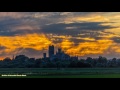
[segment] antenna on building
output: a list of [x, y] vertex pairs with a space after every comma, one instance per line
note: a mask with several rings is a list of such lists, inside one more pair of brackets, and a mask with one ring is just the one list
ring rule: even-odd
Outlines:
[[14, 56], [14, 54], [12, 60], [16, 59], [14, 57]]

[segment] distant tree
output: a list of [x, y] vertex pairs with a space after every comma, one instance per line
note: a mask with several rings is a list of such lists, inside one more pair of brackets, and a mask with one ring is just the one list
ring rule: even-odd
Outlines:
[[68, 60], [62, 60], [61, 63], [61, 67], [64, 68], [68, 68], [68, 67], [70, 63], [70, 61]]
[[102, 63], [103, 64], [107, 63], [107, 59], [105, 57], [99, 56], [98, 61], [98, 63]]
[[35, 68], [40, 68], [42, 63], [42, 59], [36, 59], [35, 62]]
[[69, 65], [70, 68], [77, 68], [77, 62], [73, 61], [71, 61]]
[[93, 59], [91, 57], [87, 57], [86, 62], [91, 63]]
[[57, 67], [55, 63], [51, 61], [49, 62], [47, 62], [46, 67], [49, 68], [53, 68]]
[[80, 61], [84, 63], [85, 61], [85, 59], [80, 59]]
[[20, 55], [15, 57], [15, 61], [21, 62], [21, 63], [26, 61], [30, 59], [26, 56], [24, 55]]
[[117, 59], [115, 58], [113, 58], [112, 61], [112, 63], [116, 63]]
[[86, 68], [91, 67], [91, 64], [87, 63], [84, 63], [80, 61], [77, 63], [77, 66], [80, 68]]
[[56, 62], [57, 69], [60, 69], [61, 68], [61, 64], [59, 60], [58, 62]]
[[101, 63], [97, 63], [96, 66], [97, 67], [103, 67], [105, 66]]
[[5, 57], [7, 58], [3, 59], [3, 61], [8, 62], [12, 61], [11, 60], [9, 57]]

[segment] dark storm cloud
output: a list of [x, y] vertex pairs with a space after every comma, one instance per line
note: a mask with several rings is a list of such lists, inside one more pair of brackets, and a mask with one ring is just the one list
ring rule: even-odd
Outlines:
[[[89, 22], [75, 23], [67, 24], [63, 23], [55, 24], [56, 23], [61, 22], [65, 19], [64, 18], [68, 17], [69, 19], [69, 16], [75, 16], [73, 17], [79, 16], [83, 16], [88, 15], [94, 13], [92, 12], [73, 12], [75, 13], [71, 12], [53, 12], [55, 13], [51, 12], [20, 12], [22, 13], [18, 12], [20, 13], [14, 13], [13, 15], [8, 13], [9, 14], [3, 14], [1, 18], [0, 16], [0, 36], [13, 36], [17, 34], [34, 33], [32, 32], [37, 33], [39, 33], [44, 32], [45, 34], [48, 33], [59, 34], [63, 34], [72, 35], [80, 33], [81, 30], [102, 30], [112, 28], [114, 27], [109, 26], [105, 26], [99, 25], [103, 23], [101, 22]], [[35, 26], [35, 25], [39, 27], [42, 27], [42, 30], [37, 30], [33, 29], [33, 31], [30, 31], [26, 29], [21, 30], [19, 29], [13, 30], [14, 27], [21, 26], [25, 26], [23, 25]], [[65, 29], [68, 27], [77, 27], [74, 29]], [[17, 16], [15, 19], [14, 16]], [[48, 24], [49, 24], [51, 25], [45, 25]], [[52, 24], [49, 23], [54, 23]]]
[[9, 18], [8, 19], [2, 20], [0, 20], [0, 27], [1, 31], [3, 28], [4, 30], [9, 28], [10, 27], [14, 26], [19, 25], [22, 23], [20, 19], [16, 19], [18, 20]]
[[[22, 30], [18, 28], [18, 30], [17, 27], [24, 27], [25, 25], [33, 27], [35, 26], [35, 24], [29, 21], [26, 21], [25, 23], [24, 19], [19, 19], [7, 18], [9, 19], [1, 20], [0, 21], [0, 36], [13, 36], [17, 34], [21, 35], [22, 34], [29, 33], [33, 33], [33, 31], [32, 31], [25, 29]], [[34, 30], [35, 33], [36, 30]], [[16, 29], [14, 29], [15, 27]]]
[[75, 42], [76, 46], [77, 45], [81, 42], [83, 43], [84, 42], [93, 42], [94, 40], [93, 41], [89, 40], [85, 40], [84, 38], [82, 39], [77, 39], [77, 37], [75, 38], [71, 38], [70, 41]]
[[120, 43], [120, 37], [113, 37], [110, 39], [117, 43]]
[[[100, 24], [104, 24], [106, 22], [102, 23], [104, 22], [82, 22], [80, 23], [73, 23], [67, 24], [63, 23], [53, 24], [47, 25], [42, 28], [42, 32], [47, 33], [59, 34], [72, 35], [80, 33], [80, 31], [85, 30], [83, 31], [90, 30], [97, 31], [101, 30], [102, 31], [106, 29], [116, 28], [108, 25], [104, 26]], [[70, 27], [70, 28], [74, 28], [72, 29], [66, 29]]]
[[0, 36], [11, 36], [15, 34], [16, 33], [12, 31], [11, 27], [14, 27], [20, 25], [22, 23], [21, 20], [17, 19], [18, 20], [14, 19], [8, 18], [10, 19], [0, 20]]

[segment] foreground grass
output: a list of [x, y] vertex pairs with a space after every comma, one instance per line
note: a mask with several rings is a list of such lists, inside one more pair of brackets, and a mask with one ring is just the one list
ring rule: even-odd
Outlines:
[[108, 75], [106, 74], [104, 75], [59, 75], [45, 76], [33, 76], [19, 77], [0, 77], [1, 78], [120, 78], [120, 74], [112, 74]]
[[[49, 69], [51, 68], [0, 68], [0, 74], [0, 78], [120, 78], [120, 68], [73, 68], [61, 69], [59, 70], [55, 68]], [[22, 76], [18, 77], [14, 76], [15, 77], [11, 76], [3, 77], [1, 75], [4, 74], [9, 74], [7, 75], [12, 74], [10, 75], [19, 74], [24, 74], [28, 76], [25, 77], [20, 77]]]
[[33, 76], [30, 78], [120, 78], [120, 74], [112, 74], [110, 75], [70, 75], [56, 76], [39, 76], [35, 77]]

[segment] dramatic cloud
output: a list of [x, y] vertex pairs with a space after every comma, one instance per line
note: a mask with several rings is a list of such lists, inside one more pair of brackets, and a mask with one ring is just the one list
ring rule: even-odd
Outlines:
[[119, 16], [120, 18], [120, 13], [118, 12], [0, 12], [0, 59], [8, 56], [12, 58], [12, 55], [24, 54], [30, 57], [34, 57], [38, 58], [42, 57], [42, 53], [46, 51], [47, 54], [48, 46], [52, 44], [56, 46], [55, 50], [59, 47], [61, 47], [64, 51], [72, 56], [77, 55], [81, 57], [93, 56], [93, 57], [101, 55], [105, 56], [109, 58], [113, 57], [115, 56], [120, 58], [119, 56], [120, 50], [120, 21]]
[[87, 30], [92, 31], [90, 30], [95, 31], [96, 31], [108, 29], [114, 28], [116, 28], [108, 25], [104, 26], [100, 24], [103, 24], [103, 22], [82, 22], [80, 23], [71, 23], [67, 24], [63, 23], [53, 24], [47, 25], [42, 28], [42, 32], [46, 33], [61, 34], [70, 35], [74, 35], [80, 33], [80, 31], [84, 31]]

